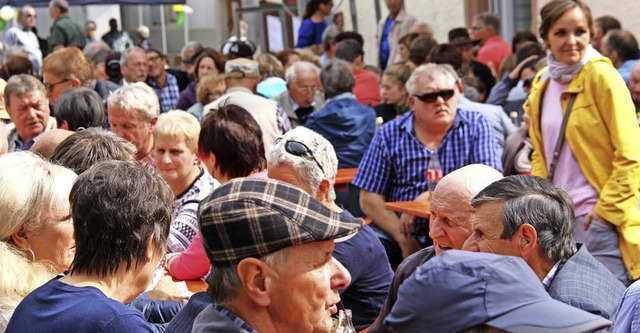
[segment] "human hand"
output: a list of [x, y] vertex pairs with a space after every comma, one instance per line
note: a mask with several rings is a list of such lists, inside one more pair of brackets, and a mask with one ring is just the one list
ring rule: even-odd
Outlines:
[[174, 282], [170, 276], [163, 276], [154, 289], [147, 292], [147, 293], [151, 299], [156, 300], [171, 301], [182, 302], [188, 300], [192, 294], [186, 289], [186, 284], [183, 288], [178, 282]]
[[594, 211], [592, 211], [586, 215], [583, 221], [583, 227], [585, 231], [589, 228], [590, 224], [593, 222], [599, 223], [606, 226], [607, 225], [611, 223], [609, 222], [600, 216]]
[[411, 237], [411, 234], [415, 231], [416, 227], [415, 216], [409, 214], [403, 213], [400, 218], [401, 223], [400, 226], [400, 233], [406, 237]]
[[520, 74], [522, 70], [522, 67], [530, 61], [538, 58], [538, 55], [531, 55], [523, 60], [515, 66], [513, 70], [509, 73], [509, 77], [514, 80], [520, 79]]

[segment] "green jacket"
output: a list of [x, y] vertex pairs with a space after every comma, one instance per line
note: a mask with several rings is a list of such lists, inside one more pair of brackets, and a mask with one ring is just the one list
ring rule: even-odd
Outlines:
[[[589, 182], [599, 192], [599, 198], [594, 211], [603, 218], [615, 225], [620, 235], [620, 247], [623, 259], [634, 280], [640, 278], [640, 210], [638, 206], [640, 195], [640, 131], [635, 114], [635, 108], [628, 89], [617, 71], [606, 57], [598, 57], [587, 63], [572, 81], [562, 97], [563, 114], [572, 93], [577, 95], [566, 128], [566, 139], [583, 173]], [[532, 158], [532, 175], [547, 178], [549, 161], [546, 162], [541, 130], [541, 113], [542, 95], [549, 81], [546, 67], [537, 75], [532, 84], [532, 91], [523, 108], [531, 117], [530, 136], [534, 151]]]

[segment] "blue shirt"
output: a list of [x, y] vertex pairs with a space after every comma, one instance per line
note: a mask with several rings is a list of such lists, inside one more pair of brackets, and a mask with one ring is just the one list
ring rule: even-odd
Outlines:
[[381, 68], [383, 71], [386, 67], [390, 54], [390, 47], [388, 39], [388, 35], [397, 17], [389, 17], [386, 21], [382, 32], [380, 50], [380, 60]]
[[98, 289], [94, 287], [77, 287], [59, 281], [58, 276], [32, 292], [18, 305], [9, 323], [6, 332], [37, 332], [42, 333], [53, 332], [153, 332], [152, 328], [146, 321], [140, 312], [106, 296]]
[[4, 36], [4, 49], [8, 50], [12, 47], [16, 46], [21, 47], [27, 52], [29, 59], [33, 65], [33, 71], [35, 74], [39, 74], [41, 69], [43, 59], [38, 38], [31, 30], [26, 28], [19, 24], [7, 30]]
[[154, 80], [150, 78], [149, 81], [149, 85], [154, 89], [157, 94], [159, 98], [161, 114], [175, 109], [178, 100], [180, 95], [176, 77], [170, 73], [166, 72], [167, 77], [166, 84], [164, 88], [159, 87], [158, 83]]
[[616, 315], [613, 328], [614, 328], [613, 332], [617, 333], [630, 332], [640, 332], [640, 281], [637, 281], [630, 285], [624, 293]]
[[[432, 154], [430, 150], [417, 139], [413, 126], [414, 114], [410, 111], [384, 125], [375, 135], [360, 164], [353, 184], [367, 191], [381, 195], [389, 202], [414, 200], [420, 194], [428, 190], [427, 171]], [[454, 122], [442, 140], [438, 149], [438, 155], [444, 175], [464, 166], [475, 163], [488, 165], [498, 170], [502, 171], [501, 157], [495, 152], [497, 148], [492, 124], [481, 114], [471, 111], [465, 111], [458, 109]], [[417, 219], [418, 230], [424, 230], [426, 223], [426, 219]], [[423, 244], [427, 239], [419, 239]]]
[[317, 44], [322, 44], [322, 35], [328, 24], [326, 20], [316, 23], [309, 18], [303, 20], [300, 26], [298, 33], [298, 39], [295, 48], [303, 48]]
[[635, 59], [633, 60], [629, 60], [624, 62], [623, 64], [618, 70], [622, 77], [626, 85], [629, 82], [632, 69], [635, 64], [635, 63], [639, 60]]

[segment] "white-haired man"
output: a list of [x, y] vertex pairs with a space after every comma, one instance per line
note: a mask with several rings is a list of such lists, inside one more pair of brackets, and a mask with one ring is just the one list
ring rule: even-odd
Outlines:
[[309, 114], [322, 108], [324, 104], [324, 97], [320, 89], [320, 85], [319, 77], [320, 69], [315, 65], [306, 61], [299, 61], [292, 64], [287, 70], [285, 74], [287, 90], [273, 98], [287, 115], [293, 127], [304, 125]]

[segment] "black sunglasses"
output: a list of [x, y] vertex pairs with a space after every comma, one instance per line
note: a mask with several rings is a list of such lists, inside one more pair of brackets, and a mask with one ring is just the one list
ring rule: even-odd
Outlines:
[[[316, 164], [319, 168], [323, 174], [325, 174], [324, 169], [314, 156], [314, 154], [309, 147], [302, 143], [294, 140], [290, 140], [285, 143], [284, 148], [285, 146], [285, 151], [295, 156], [311, 158]], [[274, 144], [278, 144], [283, 138], [277, 138]]]
[[427, 93], [420, 95], [413, 95], [420, 100], [425, 103], [433, 103], [437, 101], [438, 97], [442, 97], [445, 101], [449, 99], [454, 96], [455, 92], [453, 89], [446, 89], [448, 90], [443, 90], [435, 92]]

